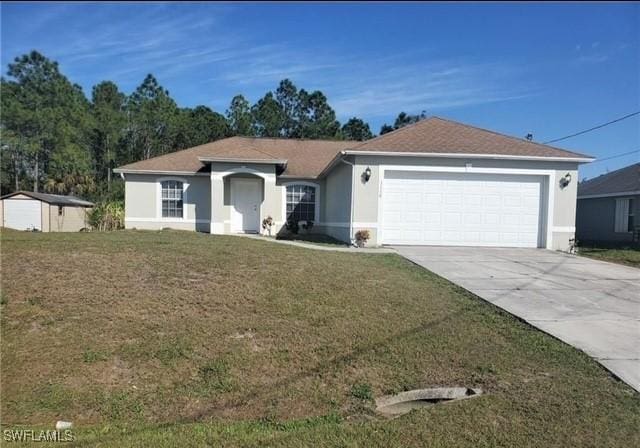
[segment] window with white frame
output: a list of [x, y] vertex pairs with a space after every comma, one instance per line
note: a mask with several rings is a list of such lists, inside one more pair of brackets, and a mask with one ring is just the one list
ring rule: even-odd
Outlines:
[[301, 221], [314, 222], [316, 219], [315, 213], [316, 205], [316, 187], [302, 184], [291, 184], [286, 187], [286, 211], [287, 221]]
[[162, 218], [183, 218], [183, 182], [176, 180], [166, 180], [161, 182], [161, 198]]
[[616, 199], [615, 214], [615, 232], [619, 233], [632, 232], [634, 227], [634, 204], [632, 198], [624, 198], [622, 199]]

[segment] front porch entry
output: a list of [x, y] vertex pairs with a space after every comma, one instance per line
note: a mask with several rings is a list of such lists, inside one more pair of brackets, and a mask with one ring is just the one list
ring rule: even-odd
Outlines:
[[260, 227], [261, 206], [262, 198], [262, 178], [230, 177], [231, 220], [230, 224], [232, 233], [259, 233]]
[[269, 216], [276, 222], [272, 231], [277, 233], [284, 220], [284, 209], [282, 201], [284, 197], [284, 191], [282, 187], [276, 184], [276, 166], [272, 161], [260, 163], [256, 162], [240, 164], [228, 161], [210, 161], [211, 179], [211, 220], [210, 233], [215, 234], [242, 233], [260, 233], [262, 229], [262, 221]]

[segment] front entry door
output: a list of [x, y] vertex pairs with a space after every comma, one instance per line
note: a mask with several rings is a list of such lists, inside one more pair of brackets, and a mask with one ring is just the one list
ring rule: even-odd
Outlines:
[[231, 200], [232, 204], [231, 231], [235, 233], [259, 233], [260, 221], [259, 223], [262, 184], [260, 179], [236, 178], [231, 178]]

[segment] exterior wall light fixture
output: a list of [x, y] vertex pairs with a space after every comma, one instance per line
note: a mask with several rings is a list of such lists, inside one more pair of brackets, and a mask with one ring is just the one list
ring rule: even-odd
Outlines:
[[368, 182], [370, 179], [372, 172], [370, 168], [371, 167], [367, 167], [363, 173], [362, 176], [364, 182]]
[[567, 187], [570, 183], [572, 179], [572, 177], [570, 173], [566, 173], [560, 180], [560, 187], [563, 188]]

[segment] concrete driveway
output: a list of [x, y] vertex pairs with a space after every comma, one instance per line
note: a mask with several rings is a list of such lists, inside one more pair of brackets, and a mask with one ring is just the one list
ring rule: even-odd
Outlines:
[[633, 268], [542, 249], [396, 246], [394, 250], [408, 259], [468, 290], [488, 301], [525, 320], [536, 327], [587, 353], [628, 384], [640, 392], [640, 269]]

